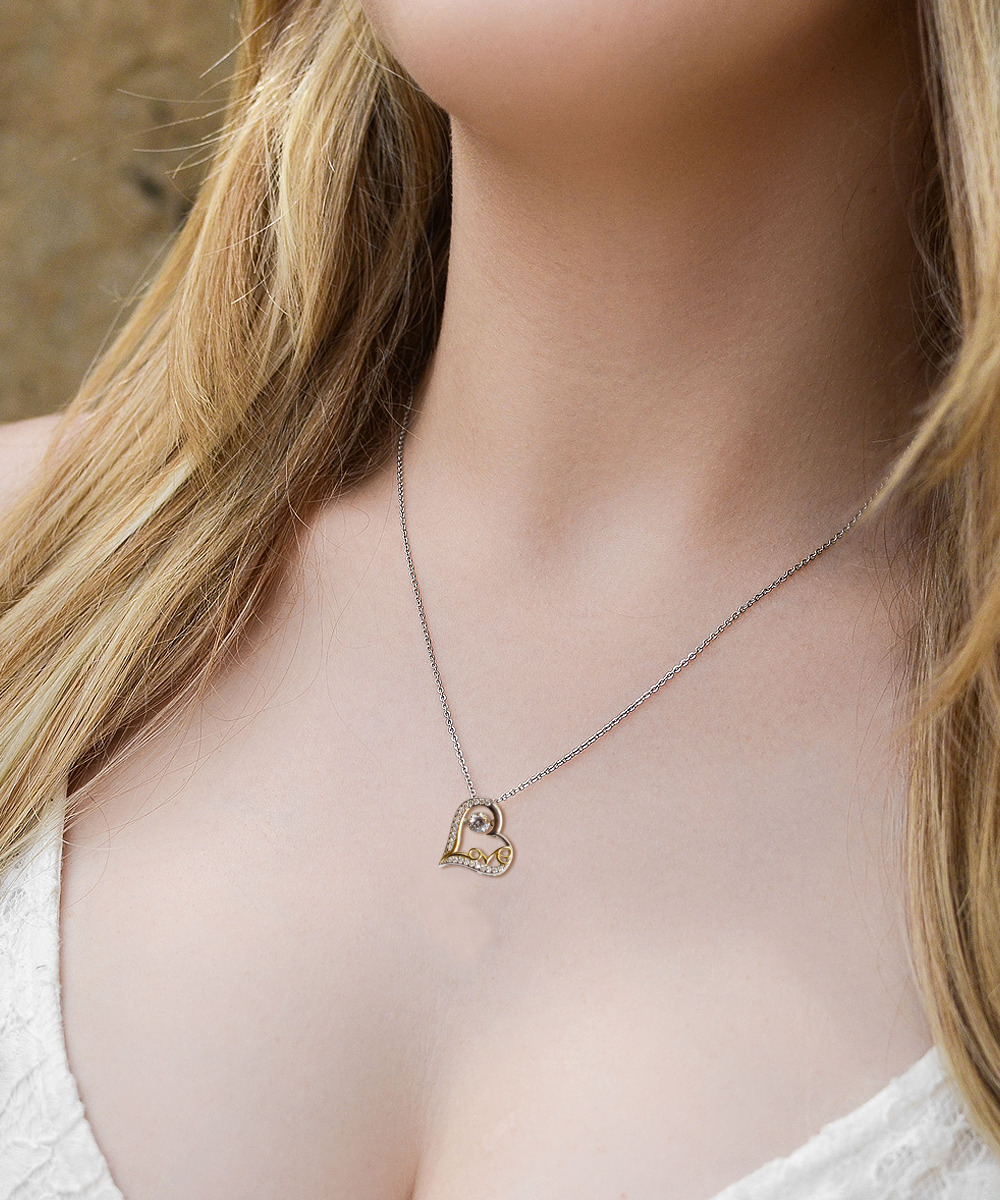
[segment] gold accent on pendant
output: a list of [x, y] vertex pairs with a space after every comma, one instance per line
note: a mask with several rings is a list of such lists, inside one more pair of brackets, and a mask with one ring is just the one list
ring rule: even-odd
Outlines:
[[[439, 862], [440, 866], [462, 866], [485, 875], [496, 876], [505, 872], [514, 860], [514, 848], [508, 839], [501, 834], [503, 819], [501, 808], [495, 802], [481, 798], [469, 798], [460, 805], [453, 820], [446, 849]], [[474, 845], [464, 852], [461, 846], [466, 828], [479, 835], [496, 839], [500, 843], [490, 854]]]

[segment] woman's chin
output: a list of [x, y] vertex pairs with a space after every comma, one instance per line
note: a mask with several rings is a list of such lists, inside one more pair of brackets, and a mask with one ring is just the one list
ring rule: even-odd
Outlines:
[[502, 143], [575, 138], [594, 140], [654, 132], [702, 106], [722, 114], [741, 93], [750, 98], [795, 88], [844, 55], [856, 58], [858, 34], [874, 41], [885, 14], [869, 0], [613, 0], [366, 0], [360, 2], [381, 39], [429, 96], [465, 126]]

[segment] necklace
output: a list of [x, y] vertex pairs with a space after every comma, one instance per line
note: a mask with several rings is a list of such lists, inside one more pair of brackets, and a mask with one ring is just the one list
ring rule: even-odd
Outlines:
[[[752, 607], [795, 574], [806, 567], [837, 542], [856, 524], [878, 493], [869, 498], [842, 528], [747, 600], [701, 642], [629, 705], [583, 742], [544, 768], [494, 799], [479, 796], [474, 786], [454, 723], [430, 634], [410, 546], [404, 497], [403, 450], [410, 409], [403, 420], [397, 443], [397, 482], [400, 528], [413, 593], [429, 659], [446, 723], [469, 793], [455, 813], [440, 866], [462, 866], [488, 876], [497, 876], [507, 872], [514, 860], [514, 846], [502, 833], [503, 821], [502, 804], [570, 761], [616, 727], [690, 664]], [[474, 844], [463, 850], [466, 830], [486, 840], [486, 850]]]

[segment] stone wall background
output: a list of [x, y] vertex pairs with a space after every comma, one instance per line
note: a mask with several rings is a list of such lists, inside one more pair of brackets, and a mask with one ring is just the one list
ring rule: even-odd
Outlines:
[[236, 41], [235, 0], [0, 0], [0, 422], [51, 411], [69, 401], [97, 351], [188, 209], [201, 177], [206, 151], [196, 145], [216, 130], [233, 59], [216, 66]]

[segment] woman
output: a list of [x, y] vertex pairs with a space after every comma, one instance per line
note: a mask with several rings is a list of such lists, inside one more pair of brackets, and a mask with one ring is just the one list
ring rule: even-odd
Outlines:
[[0, 716], [8, 1017], [0, 1027], [0, 1194], [23, 1197], [446, 1199], [452, 1197], [976, 1198], [1000, 1195], [1000, 1003], [998, 559], [1000, 548], [1000, 26], [992, 0], [699, 0], [565, 3], [247, 0], [234, 100], [207, 186], [136, 315], [54, 432], [28, 424], [3, 433], [11, 497], [3, 530]]

